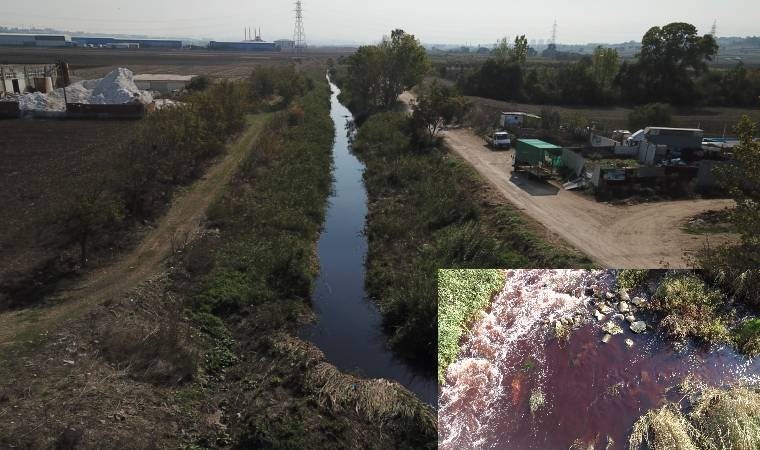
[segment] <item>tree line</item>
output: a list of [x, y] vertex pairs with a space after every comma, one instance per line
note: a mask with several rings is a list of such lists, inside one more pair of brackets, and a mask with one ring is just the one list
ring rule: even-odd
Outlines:
[[[643, 37], [641, 50], [634, 61], [622, 61], [615, 49], [598, 47], [592, 56], [583, 56], [576, 62], [527, 66], [525, 56], [527, 49], [523, 36], [518, 36], [511, 47], [503, 40], [492, 53], [492, 57], [480, 66], [457, 72], [454, 76], [460, 88], [465, 94], [509, 101], [578, 105], [642, 104], [659, 102], [682, 105], [751, 106], [760, 104], [760, 69], [749, 69], [741, 63], [729, 70], [710, 70], [708, 65], [717, 55], [718, 45], [711, 34], [699, 35], [693, 25], [679, 22], [650, 28]], [[443, 67], [442, 72], [448, 76], [449, 69]]]
[[46, 217], [43, 224], [44, 234], [51, 236], [55, 245], [64, 248], [77, 244], [80, 250], [80, 266], [86, 266], [90, 247], [97, 241], [106, 242], [135, 223], [153, 220], [165, 209], [176, 189], [191, 182], [200, 176], [209, 160], [223, 152], [228, 141], [245, 127], [245, 114], [259, 110], [280, 109], [289, 105], [293, 98], [303, 94], [307, 88], [306, 77], [291, 67], [257, 69], [246, 82], [195, 83], [182, 97], [179, 106], [167, 107], [153, 113], [141, 120], [132, 136], [116, 151], [113, 169], [82, 183], [76, 179], [68, 199]]

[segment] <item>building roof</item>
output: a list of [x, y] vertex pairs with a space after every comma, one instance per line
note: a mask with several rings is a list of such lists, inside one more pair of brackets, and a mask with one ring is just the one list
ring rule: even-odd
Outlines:
[[648, 127], [645, 129], [645, 133], [649, 133], [651, 131], [667, 131], [688, 132], [703, 132], [703, 130], [702, 129], [692, 128], [683, 128], [663, 127]]
[[185, 75], [163, 74], [139, 74], [134, 76], [134, 81], [179, 81], [188, 82], [196, 75]]
[[537, 148], [546, 149], [561, 149], [561, 147], [555, 145], [541, 140], [535, 139], [519, 139], [518, 142], [522, 142]]
[[516, 115], [529, 117], [538, 119], [542, 118], [540, 116], [524, 112], [502, 112], [502, 115]]

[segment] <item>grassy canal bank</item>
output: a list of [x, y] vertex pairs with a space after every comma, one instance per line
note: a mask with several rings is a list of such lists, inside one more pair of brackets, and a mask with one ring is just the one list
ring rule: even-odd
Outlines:
[[[209, 221], [221, 230], [218, 242], [199, 242], [188, 255], [189, 270], [198, 272], [202, 281], [194, 287], [192, 307], [195, 322], [205, 334], [209, 350], [204, 361], [210, 384], [190, 386], [184, 396], [190, 399], [209, 388], [217, 402], [225, 405], [224, 423], [228, 424], [227, 435], [237, 448], [355, 448], [371, 442], [379, 448], [432, 446], [437, 436], [434, 413], [399, 385], [382, 380], [367, 380], [342, 373], [327, 362], [319, 349], [294, 337], [296, 329], [312, 317], [309, 301], [318, 266], [315, 247], [323, 223], [327, 198], [330, 192], [334, 128], [329, 115], [329, 92], [327, 84], [315, 77], [312, 90], [291, 110], [275, 114], [228, 192], [210, 210]], [[199, 445], [219, 437], [204, 435], [195, 440]]]
[[[437, 271], [441, 268], [548, 267], [585, 267], [591, 264], [589, 259], [560, 242], [550, 241], [544, 230], [523, 216], [488, 186], [465, 162], [448, 152], [445, 147], [420, 150], [413, 146], [408, 116], [399, 112], [384, 112], [372, 116], [361, 125], [354, 143], [354, 151], [367, 166], [364, 177], [370, 201], [367, 228], [369, 246], [367, 262], [367, 287], [370, 295], [378, 302], [392, 346], [408, 360], [432, 372], [436, 370], [438, 323]], [[463, 327], [469, 317], [463, 317], [454, 327]]]

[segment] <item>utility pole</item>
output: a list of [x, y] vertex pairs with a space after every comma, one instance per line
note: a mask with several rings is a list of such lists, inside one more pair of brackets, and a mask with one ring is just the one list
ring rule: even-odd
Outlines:
[[296, 1], [295, 18], [295, 24], [294, 35], [293, 39], [297, 55], [300, 59], [302, 53], [302, 49], [306, 47], [305, 38], [304, 28], [303, 23], [303, 11], [302, 4], [301, 0]]

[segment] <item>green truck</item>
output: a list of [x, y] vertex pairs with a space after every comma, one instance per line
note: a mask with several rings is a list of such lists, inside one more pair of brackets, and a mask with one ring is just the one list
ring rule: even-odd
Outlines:
[[515, 147], [515, 153], [513, 166], [515, 171], [527, 171], [541, 178], [541, 173], [546, 171], [561, 164], [562, 148], [550, 143], [545, 142], [537, 139], [517, 139]]

